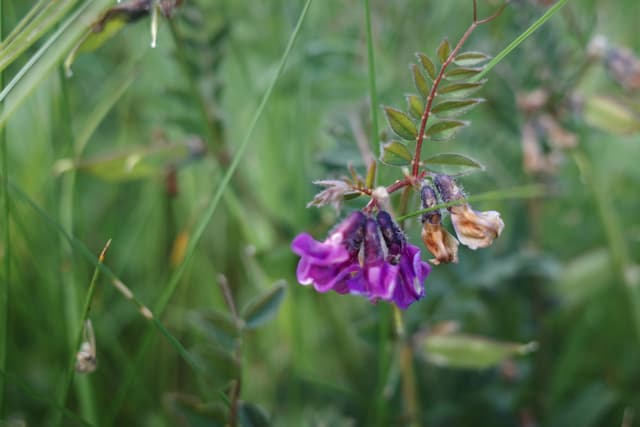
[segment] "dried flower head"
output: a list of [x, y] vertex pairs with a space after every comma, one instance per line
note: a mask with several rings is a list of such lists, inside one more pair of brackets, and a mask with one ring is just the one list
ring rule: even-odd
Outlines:
[[[499, 236], [504, 228], [504, 224], [500, 217], [500, 214], [496, 211], [479, 212], [472, 209], [469, 204], [465, 203], [459, 205], [455, 205], [448, 208], [451, 215], [451, 219], [459, 241], [466, 246], [472, 249], [482, 248], [487, 247], [492, 244], [493, 240]], [[464, 198], [464, 194], [452, 177], [445, 175], [435, 175], [434, 182], [444, 202], [458, 201]]]

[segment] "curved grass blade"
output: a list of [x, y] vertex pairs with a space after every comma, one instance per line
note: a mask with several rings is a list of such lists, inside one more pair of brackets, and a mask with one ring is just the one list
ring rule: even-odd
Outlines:
[[52, 27], [61, 20], [64, 16], [77, 2], [77, 0], [66, 0], [58, 2], [51, 1], [43, 9], [40, 4], [36, 4], [19, 24], [17, 29], [13, 31], [8, 40], [0, 45], [0, 71], [5, 69], [21, 54], [36, 42]]
[[[166, 308], [169, 301], [175, 292], [194, 254], [198, 244], [218, 205], [245, 152], [257, 124], [285, 67], [288, 58], [313, 0], [307, 0], [304, 5], [281, 58], [276, 72], [263, 95], [255, 113], [247, 128], [247, 132], [237, 148], [236, 154], [218, 186], [216, 191], [205, 212], [198, 222], [181, 265], [176, 270], [167, 284], [164, 288], [155, 308], [156, 315], [160, 317]], [[132, 372], [136, 370], [144, 358], [150, 343], [151, 336], [149, 330], [143, 340], [137, 355], [116, 396], [108, 420], [112, 420], [119, 411], [134, 376]]]
[[4, 127], [7, 121], [38, 85], [62, 59], [72, 46], [103, 8], [111, 3], [111, 0], [87, 0], [66, 20], [61, 24], [57, 30], [32, 56], [0, 93], [0, 102], [4, 102], [5, 107], [0, 113], [0, 128]]
[[567, 0], [560, 0], [551, 7], [537, 20], [524, 32], [515, 39], [497, 55], [485, 65], [482, 71], [471, 78], [470, 81], [475, 82], [481, 79], [494, 67], [503, 60], [506, 56], [523, 42], [534, 32], [548, 20], [561, 8], [569, 1]]

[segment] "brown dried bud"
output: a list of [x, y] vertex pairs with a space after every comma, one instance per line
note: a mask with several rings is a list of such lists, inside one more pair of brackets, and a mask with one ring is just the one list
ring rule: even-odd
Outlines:
[[424, 245], [435, 258], [430, 260], [429, 261], [435, 265], [458, 262], [458, 241], [449, 232], [444, 229], [440, 223], [433, 224], [428, 221], [424, 222], [421, 235]]

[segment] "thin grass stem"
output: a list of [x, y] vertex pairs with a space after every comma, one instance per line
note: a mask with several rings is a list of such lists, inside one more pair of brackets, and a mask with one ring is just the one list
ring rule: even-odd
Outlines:
[[[374, 47], [371, 20], [370, 0], [364, 0], [367, 48], [368, 74], [371, 122], [371, 144], [373, 144], [373, 150], [377, 149], [376, 145], [378, 140], [379, 129], [378, 122], [378, 99], [377, 94], [376, 79]], [[368, 159], [363, 159], [366, 163]], [[375, 178], [371, 180], [375, 183]]]
[[545, 23], [570, 0], [560, 0], [551, 7], [526, 30], [515, 39], [497, 55], [489, 61], [481, 72], [470, 79], [473, 82], [481, 80], [490, 70], [498, 64], [510, 53], [515, 49], [530, 36], [541, 26]]
[[100, 271], [99, 265], [103, 265], [106, 253], [111, 243], [111, 239], [108, 239], [98, 258], [98, 264], [95, 268], [89, 286], [80, 318], [78, 324], [78, 330], [72, 350], [71, 360], [66, 370], [60, 396], [60, 406], [65, 408], [76, 365], [76, 352], [80, 349], [83, 339], [85, 325], [89, 315], [94, 294]]
[[409, 218], [419, 216], [425, 213], [447, 208], [453, 206], [472, 202], [483, 201], [493, 201], [509, 199], [522, 199], [535, 198], [544, 196], [546, 192], [543, 185], [526, 185], [528, 186], [514, 187], [509, 189], [497, 190], [470, 196], [450, 202], [439, 204], [429, 208], [423, 209], [400, 216], [396, 220], [401, 221]]
[[[197, 223], [182, 262], [178, 267], [163, 290], [154, 308], [155, 315], [161, 317], [187, 269], [198, 245], [211, 219], [245, 152], [252, 137], [257, 124], [262, 115], [274, 89], [283, 71], [290, 53], [302, 27], [304, 21], [311, 4], [313, 0], [307, 0], [304, 5], [281, 58], [276, 72], [265, 92], [248, 127], [245, 135], [239, 145], [236, 153], [217, 188], [215, 193], [203, 215]], [[125, 375], [125, 379], [114, 400], [114, 406], [111, 411], [110, 421], [117, 414], [131, 383], [133, 376], [132, 371]], [[148, 331], [143, 339], [142, 343], [131, 369], [136, 370], [144, 359], [151, 340], [150, 331]]]
[[[2, 178], [3, 184], [2, 197], [3, 221], [2, 225], [3, 245], [2, 249], [3, 253], [3, 271], [0, 293], [0, 370], [6, 373], [6, 364], [8, 344], [8, 311], [10, 299], [9, 291], [11, 274], [11, 255], [10, 228], [10, 203], [8, 187], [8, 154], [6, 132], [4, 127], [0, 129], [0, 147], [2, 159]], [[5, 381], [4, 376], [0, 380], [0, 419], [4, 419], [5, 411]], [[0, 40], [4, 39], [5, 4], [5, 0], [0, 0]], [[0, 88], [4, 86], [4, 71], [0, 71]], [[4, 103], [0, 103], [0, 112], [4, 107]]]

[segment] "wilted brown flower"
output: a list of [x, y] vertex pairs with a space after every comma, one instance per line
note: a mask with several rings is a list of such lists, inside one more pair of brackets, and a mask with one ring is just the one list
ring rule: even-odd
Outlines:
[[[472, 209], [469, 204], [465, 204], [455, 205], [448, 208], [451, 215], [451, 219], [459, 241], [466, 246], [472, 249], [483, 248], [490, 246], [495, 238], [499, 236], [504, 228], [504, 224], [500, 217], [500, 214], [496, 211], [479, 212]], [[444, 202], [450, 202], [464, 199], [464, 194], [453, 178], [447, 175], [435, 175], [434, 182]]]
[[500, 235], [504, 227], [504, 223], [501, 218], [499, 212], [495, 211], [478, 212], [474, 210], [467, 204], [450, 207], [452, 222], [458, 238], [460, 242], [471, 249], [484, 248], [490, 246], [495, 238]]

